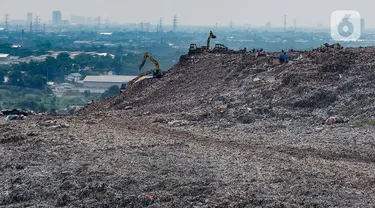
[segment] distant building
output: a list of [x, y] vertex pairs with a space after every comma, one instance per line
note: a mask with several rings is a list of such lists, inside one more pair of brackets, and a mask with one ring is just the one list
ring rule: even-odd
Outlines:
[[60, 83], [62, 84], [57, 84], [55, 87], [55, 91], [59, 93], [65, 93], [69, 91], [74, 90], [75, 86], [73, 84], [67, 83]]
[[10, 55], [8, 54], [4, 54], [0, 53], [0, 61], [8, 61], [10, 59]]
[[70, 83], [63, 83], [59, 84], [55, 84], [54, 86], [51, 86], [52, 90], [55, 95], [55, 96], [59, 97], [66, 96], [79, 96], [80, 94], [79, 89], [74, 85]]
[[[83, 81], [83, 85], [88, 91], [90, 87], [91, 88], [96, 89], [101, 89], [105, 90], [111, 87], [112, 86], [116, 85], [120, 87], [121, 87], [122, 84], [125, 84], [137, 77], [135, 76], [116, 76], [106, 75], [103, 75], [99, 76], [86, 76], [84, 80]], [[140, 79], [150, 78], [150, 76], [147, 76]]]
[[110, 25], [111, 23], [110, 19], [107, 18], [105, 21], [105, 25]]
[[61, 23], [59, 24], [64, 25], [69, 25], [70, 23], [70, 21], [68, 20], [61, 20]]
[[31, 22], [33, 22], [33, 13], [29, 13], [31, 12], [27, 13], [27, 20], [28, 24]]
[[86, 18], [83, 16], [78, 16], [74, 15], [70, 17], [70, 22], [73, 24], [83, 25], [86, 24]]
[[91, 17], [86, 17], [86, 24], [88, 25], [92, 25], [93, 23], [93, 18]]
[[93, 55], [102, 56], [111, 56], [113, 59], [115, 56], [115, 55], [107, 53], [103, 53], [91, 52], [85, 52], [85, 54]]
[[79, 73], [73, 73], [69, 74], [69, 75], [65, 77], [65, 80], [69, 82], [75, 82], [80, 81], [80, 80], [82, 77], [83, 76]]
[[109, 36], [113, 34], [112, 32], [103, 32], [99, 34], [104, 35], [109, 35]]
[[24, 19], [13, 19], [9, 20], [9, 23], [12, 25], [25, 25], [25, 23], [26, 23]]
[[51, 87], [55, 85], [55, 83], [53, 82], [47, 82], [46, 84]]
[[84, 45], [91, 44], [91, 41], [90, 41], [77, 40], [73, 42], [73, 44], [80, 45]]
[[270, 22], [266, 22], [265, 26], [267, 29], [271, 28], [271, 23]]
[[364, 38], [365, 36], [365, 19], [363, 18], [361, 18], [361, 38]]
[[53, 11], [52, 14], [52, 24], [55, 25], [60, 25], [62, 22], [62, 15], [61, 11]]
[[364, 31], [365, 27], [365, 19], [363, 18], [361, 18], [361, 30]]

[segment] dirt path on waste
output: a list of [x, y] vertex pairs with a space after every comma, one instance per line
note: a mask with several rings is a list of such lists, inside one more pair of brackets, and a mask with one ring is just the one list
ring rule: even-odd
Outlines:
[[28, 206], [53, 207], [57, 206], [78, 207], [142, 207], [151, 204], [155, 207], [212, 207], [297, 206], [309, 206], [370, 207], [375, 204], [374, 183], [374, 130], [368, 126], [349, 127], [349, 125], [330, 127], [326, 126], [302, 127], [295, 124], [275, 124], [239, 125], [228, 128], [221, 126], [190, 125], [177, 127], [153, 122], [149, 117], [135, 117], [119, 112], [109, 112], [102, 114], [63, 118], [31, 118], [26, 121], [13, 121], [0, 124], [1, 133], [0, 140], [0, 166], [1, 170], [0, 207], [21, 207]]

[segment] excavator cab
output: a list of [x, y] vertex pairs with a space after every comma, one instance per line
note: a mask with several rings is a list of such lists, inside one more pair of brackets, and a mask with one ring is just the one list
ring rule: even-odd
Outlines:
[[197, 49], [198, 48], [196, 44], [190, 44], [189, 51], [188, 49], [188, 54], [191, 55], [196, 53]]
[[197, 45], [195, 44], [190, 44], [189, 51], [188, 50], [188, 55], [192, 55], [202, 53], [204, 52], [206, 47], [205, 46], [197, 47]]
[[189, 51], [192, 51], [197, 49], [197, 45], [195, 44], [190, 44]]
[[120, 94], [121, 94], [126, 91], [127, 87], [127, 84], [122, 84], [120, 88]]

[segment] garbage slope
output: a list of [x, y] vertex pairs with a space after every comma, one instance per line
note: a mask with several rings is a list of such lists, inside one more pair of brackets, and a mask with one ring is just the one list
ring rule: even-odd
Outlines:
[[[131, 106], [140, 112], [163, 114], [181, 118], [191, 118], [199, 120], [215, 120], [222, 119], [246, 123], [253, 122], [259, 119], [273, 119], [280, 120], [301, 119], [311, 122], [319, 122], [331, 116], [338, 116], [348, 118], [368, 118], [374, 115], [374, 80], [375, 50], [372, 46], [368, 48], [349, 48], [342, 50], [330, 50], [326, 52], [300, 52], [290, 53], [291, 61], [285, 65], [277, 63], [278, 53], [271, 53], [266, 57], [255, 58], [254, 54], [206, 54], [181, 61], [169, 70], [163, 78], [143, 80], [119, 97], [100, 101], [88, 107], [85, 111], [118, 110]], [[228, 107], [225, 112], [219, 112], [218, 107], [223, 104]]]
[[[0, 207], [144, 207], [150, 205], [154, 207], [372, 207], [375, 203], [375, 164], [374, 155], [375, 131], [372, 125], [310, 125], [329, 115], [340, 115], [352, 119], [368, 118], [373, 116], [373, 82], [374, 48], [363, 48], [323, 53], [309, 52], [290, 54], [294, 61], [282, 65], [276, 64], [278, 53], [256, 59], [252, 54], [238, 55], [225, 55], [207, 54], [178, 63], [161, 79], [149, 79], [140, 82], [120, 97], [96, 101], [80, 112], [84, 115], [63, 117], [51, 116], [33, 116], [24, 120], [6, 121], [0, 119], [0, 167], [2, 171], [0, 175]], [[177, 126], [150, 122], [159, 117], [175, 120], [183, 118], [194, 125]], [[221, 113], [217, 108], [224, 103], [229, 108]]]

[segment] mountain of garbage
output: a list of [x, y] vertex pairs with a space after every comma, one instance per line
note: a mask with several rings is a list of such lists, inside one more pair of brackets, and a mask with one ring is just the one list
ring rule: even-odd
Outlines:
[[[332, 207], [375, 207], [374, 149], [375, 145], [374, 108], [375, 48], [343, 48], [336, 45], [325, 45], [313, 51], [300, 51], [273, 53], [218, 52], [189, 56], [182, 56], [180, 61], [160, 78], [145, 79], [138, 82], [119, 96], [95, 101], [72, 116], [44, 116], [29, 114], [21, 119], [0, 119], [0, 168], [2, 172], [0, 176], [0, 207]], [[19, 113], [6, 110], [3, 115]]]
[[100, 101], [88, 107], [84, 111], [120, 110], [130, 106], [141, 112], [147, 112], [168, 115], [175, 118], [183, 119], [187, 117], [199, 120], [213, 121], [222, 119], [232, 122], [252, 123], [260, 119], [283, 120], [297, 120], [302, 119], [306, 122], [320, 122], [330, 117], [339, 117], [347, 119], [368, 118], [375, 115], [373, 93], [375, 73], [373, 69], [375, 64], [375, 48], [328, 48], [319, 50], [287, 53], [290, 60], [286, 63], [280, 63], [279, 57], [281, 53], [269, 53], [262, 56], [256, 56], [252, 53], [228, 54], [207, 53], [202, 55], [185, 57], [165, 74], [162, 79], [149, 79], [141, 81], [118, 97]]

